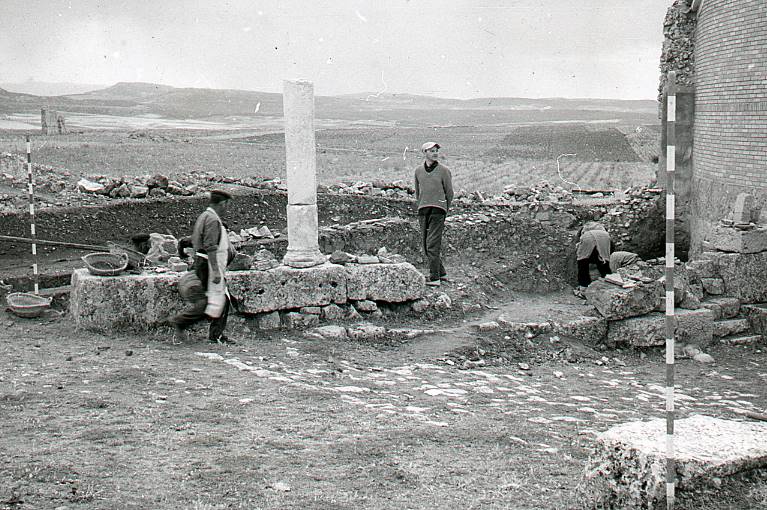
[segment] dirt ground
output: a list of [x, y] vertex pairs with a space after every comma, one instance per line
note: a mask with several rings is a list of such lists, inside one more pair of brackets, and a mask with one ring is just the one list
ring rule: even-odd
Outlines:
[[[406, 325], [441, 331], [409, 340], [321, 341], [307, 339], [299, 331], [257, 332], [236, 316], [228, 326], [236, 347], [205, 344], [202, 330], [188, 344], [171, 345], [169, 331], [104, 336], [76, 330], [66, 316], [53, 312], [43, 319], [23, 319], [0, 313], [0, 452], [0, 509], [437, 509], [559, 509], [580, 507], [576, 491], [595, 434], [617, 423], [663, 416], [665, 364], [662, 351], [603, 351], [562, 338], [537, 337], [516, 343], [505, 337], [504, 332], [478, 333], [474, 325], [504, 313], [531, 320], [566, 306], [582, 306], [569, 295], [528, 296], [507, 294], [493, 296], [498, 306], [466, 315], [458, 311], [428, 318], [405, 318]], [[767, 401], [767, 355], [756, 347], [716, 347], [708, 350], [717, 361], [706, 366], [685, 358], [677, 363], [679, 417], [698, 413], [735, 419], [733, 408], [763, 410]], [[699, 493], [681, 494], [676, 508], [767, 508], [767, 475], [753, 471]], [[439, 289], [454, 297], [455, 307], [472, 282], [458, 281]], [[381, 319], [379, 324], [399, 328], [404, 323]]]

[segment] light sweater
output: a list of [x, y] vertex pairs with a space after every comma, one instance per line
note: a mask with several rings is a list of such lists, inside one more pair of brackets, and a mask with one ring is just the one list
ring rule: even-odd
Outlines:
[[449, 169], [438, 162], [437, 164], [431, 171], [427, 172], [424, 164], [419, 165], [415, 171], [415, 183], [416, 203], [419, 210], [425, 207], [438, 207], [446, 212], [448, 211], [454, 195], [452, 184], [452, 177]]
[[609, 263], [610, 257], [610, 246], [611, 240], [609, 234], [604, 230], [591, 230], [582, 233], [580, 240], [576, 246], [576, 259], [580, 260], [589, 258], [594, 249], [597, 249], [600, 261]]

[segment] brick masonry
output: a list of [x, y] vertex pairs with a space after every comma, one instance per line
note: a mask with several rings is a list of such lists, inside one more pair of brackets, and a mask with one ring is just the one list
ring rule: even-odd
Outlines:
[[767, 50], [767, 3], [763, 0], [704, 0], [698, 10], [695, 46], [695, 80], [696, 88], [693, 159], [694, 163], [694, 174], [692, 187], [691, 250], [697, 252], [703, 239], [717, 221], [729, 213], [738, 193], [747, 192], [753, 195], [757, 204], [767, 202]]

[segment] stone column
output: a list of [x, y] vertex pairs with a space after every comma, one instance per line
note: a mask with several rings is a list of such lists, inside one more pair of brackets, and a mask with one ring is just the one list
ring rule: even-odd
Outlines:
[[316, 151], [315, 144], [313, 86], [311, 82], [303, 81], [285, 81], [283, 99], [285, 127], [286, 160], [288, 195], [287, 215], [288, 231], [288, 247], [282, 263], [292, 267], [301, 268], [315, 266], [326, 262], [326, 257], [319, 251], [318, 234], [318, 218], [316, 194]]

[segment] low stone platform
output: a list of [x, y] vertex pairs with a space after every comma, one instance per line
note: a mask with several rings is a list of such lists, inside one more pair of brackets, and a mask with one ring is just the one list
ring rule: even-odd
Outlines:
[[[266, 271], [233, 271], [227, 273], [230, 293], [239, 300], [239, 312], [250, 315], [290, 311], [294, 314], [303, 309], [357, 302], [403, 303], [420, 299], [424, 290], [424, 276], [410, 263], [354, 265], [343, 266], [328, 263], [311, 268], [299, 269], [282, 266]], [[92, 276], [85, 268], [73, 271], [70, 311], [77, 326], [96, 331], [110, 331], [122, 329], [145, 330], [167, 323], [168, 318], [177, 313], [184, 307], [177, 290], [177, 284], [182, 273], [150, 273], [139, 275], [123, 275], [112, 277]]]
[[[665, 346], [665, 314], [655, 312], [641, 316], [608, 322], [607, 339], [607, 345], [627, 344], [637, 347]], [[704, 347], [713, 341], [713, 329], [714, 313], [708, 309], [701, 309], [691, 310], [676, 308], [675, 313], [676, 321], [675, 338], [681, 343], [694, 343]]]
[[[586, 508], [614, 509], [650, 509], [665, 508], [665, 458], [666, 424], [664, 418], [649, 421], [629, 423], [618, 425], [598, 435], [579, 490]], [[767, 424], [735, 421], [698, 415], [676, 421], [674, 440], [677, 478], [675, 487], [679, 491], [690, 491], [714, 482], [714, 478], [720, 478], [767, 465]]]

